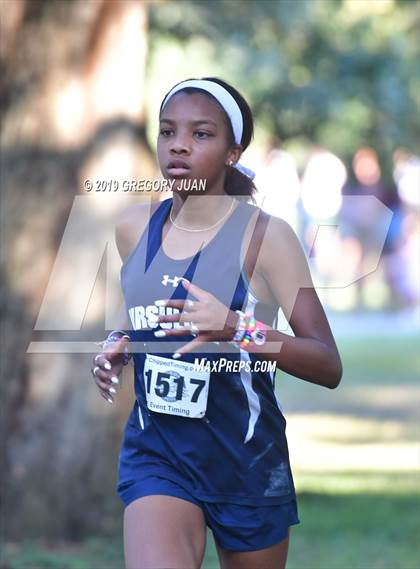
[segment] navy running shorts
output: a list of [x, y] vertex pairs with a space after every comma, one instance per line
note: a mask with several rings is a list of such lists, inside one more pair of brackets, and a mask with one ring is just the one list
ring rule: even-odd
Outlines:
[[226, 503], [205, 502], [198, 500], [187, 491], [176, 483], [159, 476], [147, 475], [140, 481], [121, 490], [119, 494], [126, 507], [135, 500], [141, 497], [151, 495], [168, 495], [189, 501], [200, 507], [204, 514], [207, 526], [211, 529], [216, 543], [224, 549], [239, 552], [250, 552], [270, 547], [288, 537], [288, 527], [299, 523], [296, 499], [284, 504], [259, 507]]

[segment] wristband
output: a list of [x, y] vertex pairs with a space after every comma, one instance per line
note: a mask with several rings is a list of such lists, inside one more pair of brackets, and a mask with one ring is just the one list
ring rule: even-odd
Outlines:
[[240, 344], [240, 348], [246, 348], [252, 342], [256, 345], [263, 345], [266, 341], [266, 333], [269, 327], [260, 321], [256, 321], [254, 316], [249, 316], [248, 324], [243, 338]]
[[256, 321], [256, 327], [252, 334], [252, 338], [253, 342], [257, 345], [262, 345], [266, 343], [267, 330], [270, 328], [263, 323], [259, 321]]

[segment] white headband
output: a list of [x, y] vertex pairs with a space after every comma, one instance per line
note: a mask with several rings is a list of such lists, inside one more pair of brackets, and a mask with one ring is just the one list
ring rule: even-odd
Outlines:
[[211, 94], [221, 105], [229, 117], [232, 127], [236, 144], [241, 144], [243, 129], [243, 120], [241, 111], [237, 103], [231, 94], [223, 87], [217, 83], [206, 80], [187, 80], [175, 86], [168, 94], [165, 98], [162, 104], [162, 110], [173, 95], [177, 92], [188, 87], [197, 88], [205, 91]]

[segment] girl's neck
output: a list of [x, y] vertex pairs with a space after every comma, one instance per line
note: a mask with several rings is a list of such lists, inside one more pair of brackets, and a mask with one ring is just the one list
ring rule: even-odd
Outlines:
[[231, 208], [234, 197], [227, 194], [223, 191], [222, 193], [212, 193], [202, 192], [199, 194], [181, 195], [175, 192], [173, 194], [172, 217], [178, 225], [192, 229], [199, 229], [205, 227], [209, 227], [218, 222]]

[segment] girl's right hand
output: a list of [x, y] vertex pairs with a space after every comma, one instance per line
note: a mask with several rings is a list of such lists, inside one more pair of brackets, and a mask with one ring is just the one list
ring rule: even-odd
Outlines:
[[102, 351], [95, 356], [92, 363], [91, 372], [95, 382], [99, 389], [101, 396], [110, 403], [114, 401], [113, 397], [116, 393], [119, 382], [119, 376], [124, 366], [123, 362], [124, 348], [130, 341], [123, 337], [109, 345]]

